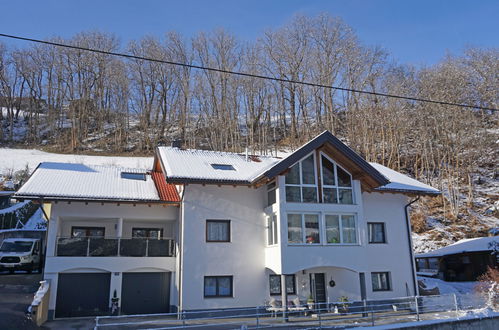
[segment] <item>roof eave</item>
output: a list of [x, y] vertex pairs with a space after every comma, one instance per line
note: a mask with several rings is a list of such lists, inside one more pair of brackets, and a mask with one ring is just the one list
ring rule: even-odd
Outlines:
[[74, 201], [75, 202], [85, 202], [108, 203], [117, 203], [150, 204], [178, 204], [181, 202], [175, 201], [152, 200], [142, 199], [131, 199], [115, 198], [81, 197], [69, 196], [31, 195], [17, 195], [17, 194], [12, 197], [19, 200], [41, 200], [49, 202], [55, 201], [68, 202]]
[[253, 181], [243, 180], [236, 180], [214, 179], [195, 178], [185, 177], [173, 177], [167, 176], [166, 181], [171, 184], [203, 184], [226, 185], [242, 185], [247, 186], [253, 184]]
[[380, 188], [376, 188], [372, 191], [377, 192], [385, 193], [383, 192], [390, 193], [400, 193], [410, 195], [431, 196], [437, 196], [443, 194], [439, 191], [435, 191], [435, 192], [430, 191], [414, 190], [385, 188], [379, 187]]

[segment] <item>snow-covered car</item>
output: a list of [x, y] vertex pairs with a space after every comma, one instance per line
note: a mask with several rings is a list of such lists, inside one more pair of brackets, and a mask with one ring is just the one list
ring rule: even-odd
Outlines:
[[12, 273], [16, 270], [25, 270], [29, 272], [39, 268], [41, 260], [41, 244], [40, 239], [24, 238], [8, 238], [3, 241], [0, 247], [0, 270], [8, 270]]

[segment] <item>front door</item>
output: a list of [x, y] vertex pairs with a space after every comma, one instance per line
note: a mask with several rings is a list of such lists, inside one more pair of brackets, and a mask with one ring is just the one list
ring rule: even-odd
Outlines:
[[325, 303], [327, 298], [326, 295], [325, 274], [323, 273], [311, 273], [310, 276], [310, 283], [311, 293], [315, 303]]

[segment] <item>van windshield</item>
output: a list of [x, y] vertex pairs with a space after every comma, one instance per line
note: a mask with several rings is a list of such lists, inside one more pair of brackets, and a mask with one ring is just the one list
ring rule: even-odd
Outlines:
[[0, 252], [27, 252], [31, 251], [32, 246], [34, 242], [24, 241], [6, 242], [4, 241], [0, 248]]

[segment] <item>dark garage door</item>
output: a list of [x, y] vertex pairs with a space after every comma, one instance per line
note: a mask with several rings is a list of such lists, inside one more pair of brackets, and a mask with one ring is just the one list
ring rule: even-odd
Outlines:
[[55, 317], [68, 317], [93, 316], [107, 314], [109, 311], [110, 291], [110, 273], [67, 273], [65, 274], [59, 274], [58, 279], [57, 296]]
[[148, 273], [124, 273], [122, 278], [121, 311], [122, 314], [144, 314], [165, 313], [169, 312], [170, 281], [171, 273], [167, 272], [150, 272]]

